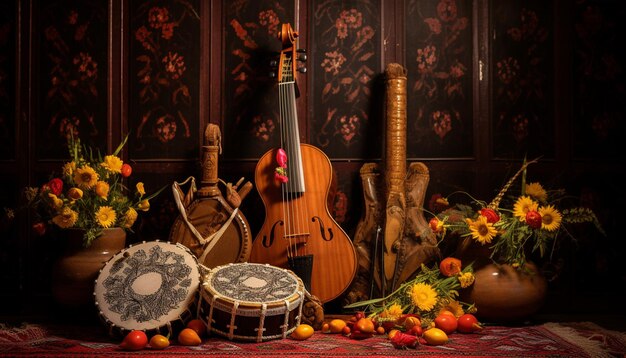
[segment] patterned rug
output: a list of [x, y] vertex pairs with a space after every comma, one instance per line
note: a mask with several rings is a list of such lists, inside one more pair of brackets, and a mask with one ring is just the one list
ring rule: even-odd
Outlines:
[[120, 350], [117, 341], [109, 338], [97, 327], [26, 324], [14, 328], [0, 323], [0, 357], [98, 357], [102, 356], [129, 357], [177, 357], [188, 356], [233, 357], [240, 356], [253, 357], [367, 357], [371, 356], [386, 357], [421, 355], [435, 357], [624, 357], [626, 353], [626, 333], [608, 330], [589, 322], [575, 323], [549, 323], [535, 326], [513, 327], [487, 326], [481, 333], [467, 334], [452, 334], [448, 343], [441, 346], [420, 346], [416, 349], [400, 350], [393, 348], [386, 336], [377, 336], [363, 340], [350, 339], [340, 335], [316, 333], [308, 340], [300, 341], [289, 339], [277, 340], [261, 343], [240, 343], [218, 338], [205, 339], [201, 345], [193, 347], [173, 345], [164, 350], [144, 350], [136, 352], [128, 352]]

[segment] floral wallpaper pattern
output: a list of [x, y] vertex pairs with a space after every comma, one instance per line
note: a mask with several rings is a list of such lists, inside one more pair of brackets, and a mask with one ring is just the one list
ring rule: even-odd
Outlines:
[[197, 156], [199, 144], [197, 140], [199, 131], [199, 57], [200, 21], [197, 0], [177, 0], [175, 1], [136, 1], [131, 3], [130, 92], [130, 108], [129, 129], [133, 138], [130, 148], [132, 157], [136, 159], [167, 158], [182, 159]]
[[107, 0], [85, 2], [67, 1], [50, 2], [38, 9], [40, 30], [41, 53], [38, 57], [39, 65], [39, 81], [40, 121], [37, 125], [37, 156], [41, 159], [63, 158], [67, 156], [66, 139], [72, 135], [95, 147], [104, 147], [106, 135], [107, 94], [106, 90], [107, 82]]
[[575, 5], [573, 66], [574, 88], [573, 114], [575, 118], [574, 123], [574, 155], [579, 158], [597, 157], [620, 158], [623, 138], [626, 128], [624, 119], [626, 112], [626, 77], [624, 65], [626, 61], [626, 50], [623, 45], [626, 40], [626, 30], [623, 19], [626, 14], [626, 3], [618, 0], [607, 1], [589, 0], [579, 0]]
[[16, 27], [15, 14], [16, 1], [3, 1], [0, 5], [0, 140], [3, 144], [0, 148], [0, 159], [11, 159], [15, 158], [15, 98], [14, 92], [16, 77], [15, 49]]
[[424, 2], [415, 0], [411, 0], [407, 2], [406, 23], [415, 25], [406, 26], [406, 53], [406, 64], [408, 72], [407, 137], [407, 157], [461, 157], [472, 156], [473, 151], [472, 76], [472, 46], [471, 1], [444, 0]]
[[381, 157], [380, 134], [380, 112], [377, 112], [372, 95], [376, 78], [380, 73], [381, 50], [380, 45], [380, 2], [371, 0], [351, 1], [325, 0], [312, 4], [312, 36], [311, 43], [316, 45], [311, 48], [312, 60], [309, 65], [313, 82], [314, 114], [309, 122], [311, 132], [316, 134], [311, 143], [321, 148], [332, 158], [344, 158], [359, 157], [364, 158]]
[[269, 75], [277, 70], [270, 67], [270, 62], [277, 59], [282, 46], [277, 37], [283, 23], [290, 23], [296, 32], [306, 31], [306, 29], [297, 29], [293, 19], [293, 2], [265, 0], [255, 1], [224, 1], [225, 16], [224, 23], [225, 33], [224, 72], [224, 95], [223, 100], [225, 116], [223, 120], [224, 156], [238, 158], [258, 158], [269, 149], [279, 145], [279, 116], [276, 80]]
[[548, 24], [552, 24], [552, 3], [540, 0], [527, 1], [493, 2], [493, 31], [494, 35], [492, 64], [493, 118], [493, 148], [494, 156], [506, 159], [541, 156], [549, 158], [554, 156], [554, 117], [552, 100], [553, 76], [552, 34]]

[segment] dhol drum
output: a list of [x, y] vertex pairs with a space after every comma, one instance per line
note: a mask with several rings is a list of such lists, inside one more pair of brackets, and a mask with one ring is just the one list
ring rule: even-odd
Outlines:
[[101, 319], [107, 325], [110, 336], [122, 336], [132, 330], [142, 330], [152, 334], [160, 333], [174, 335], [185, 327], [188, 321], [196, 317], [201, 271], [194, 255], [184, 245], [157, 241], [152, 241], [130, 246], [120, 251], [106, 263], [95, 282], [94, 293], [96, 306]]
[[217, 334], [232, 340], [254, 341], [258, 342], [287, 337], [300, 323], [305, 293], [305, 289], [302, 280], [291, 271], [266, 264], [234, 263], [213, 268], [203, 277], [198, 316], [207, 326], [208, 332]]

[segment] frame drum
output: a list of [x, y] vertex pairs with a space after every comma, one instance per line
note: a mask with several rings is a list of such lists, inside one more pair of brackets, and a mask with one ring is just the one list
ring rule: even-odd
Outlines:
[[202, 287], [200, 291], [200, 300], [198, 317], [207, 324], [207, 330], [232, 340], [254, 341], [259, 342], [272, 339], [284, 338], [293, 331], [300, 322], [305, 293], [303, 282], [292, 271], [265, 264], [240, 263], [221, 266], [211, 269], [203, 279]]
[[196, 309], [200, 282], [200, 268], [194, 255], [184, 245], [157, 241], [139, 243], [122, 250], [110, 259], [101, 270], [95, 284], [94, 293], [96, 306], [101, 319], [107, 325], [110, 336], [122, 336], [132, 330], [142, 330], [153, 334], [160, 333], [164, 334], [169, 333], [173, 338], [175, 333], [183, 329], [188, 321], [192, 319]]

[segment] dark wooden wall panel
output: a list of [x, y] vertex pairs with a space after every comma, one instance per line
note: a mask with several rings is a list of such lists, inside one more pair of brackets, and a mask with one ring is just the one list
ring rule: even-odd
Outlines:
[[312, 77], [312, 115], [309, 119], [311, 143], [325, 151], [330, 158], [380, 158], [382, 146], [380, 133], [381, 123], [380, 102], [372, 100], [373, 94], [377, 78], [380, 78], [381, 48], [381, 1], [362, 0], [360, 1], [334, 1], [312, 2], [311, 17], [311, 43], [316, 45], [311, 48], [310, 72]]
[[492, 35], [492, 98], [493, 110], [492, 115], [493, 157], [507, 159], [542, 156], [546, 159], [555, 157], [555, 122], [553, 100], [554, 65], [553, 58], [553, 3], [541, 0], [532, 1], [492, 1], [492, 18], [493, 22]]
[[130, 40], [129, 67], [129, 130], [133, 139], [130, 143], [130, 157], [137, 160], [150, 159], [185, 159], [196, 157], [199, 150], [198, 136], [201, 131], [199, 114], [200, 60], [200, 20], [198, 0], [179, 1], [130, 1], [130, 32], [133, 36]]
[[436, 157], [473, 157], [473, 127], [472, 84], [474, 79], [472, 57], [472, 1], [426, 1], [408, 0], [406, 11], [406, 43], [406, 67], [408, 71], [407, 138], [407, 156], [423, 158]]
[[270, 77], [271, 68], [270, 61], [278, 59], [277, 52], [281, 51], [281, 43], [277, 36], [283, 23], [289, 22], [296, 31], [300, 30], [294, 22], [294, 1], [223, 1], [224, 15], [224, 53], [223, 84], [224, 88], [223, 103], [224, 109], [223, 127], [226, 151], [224, 153], [224, 158], [258, 158], [269, 149], [279, 145], [279, 117], [276, 81]]
[[37, 54], [34, 58], [37, 73], [35, 78], [37, 121], [35, 128], [37, 135], [37, 159], [58, 159], [67, 157], [66, 139], [71, 135], [81, 139], [83, 143], [99, 147], [105, 147], [107, 135], [107, 120], [108, 38], [108, 0], [88, 1], [59, 0], [46, 2], [35, 2], [33, 10], [34, 38], [38, 47]]
[[576, 2], [574, 10], [574, 28], [571, 34], [574, 43], [573, 56], [574, 99], [573, 103], [574, 127], [574, 157], [587, 159], [599, 156], [605, 156], [616, 159], [620, 158], [623, 140], [622, 135], [626, 130], [626, 102], [622, 99], [626, 98], [626, 47], [622, 44], [626, 43], [626, 25], [623, 20], [626, 15], [626, 3], [615, 1], [584, 0]]
[[15, 159], [15, 124], [16, 112], [14, 104], [16, 100], [15, 94], [17, 69], [16, 62], [16, 56], [17, 6], [17, 1], [5, 1], [0, 4], [0, 140], [3, 144], [0, 148], [0, 160], [8, 160]]

